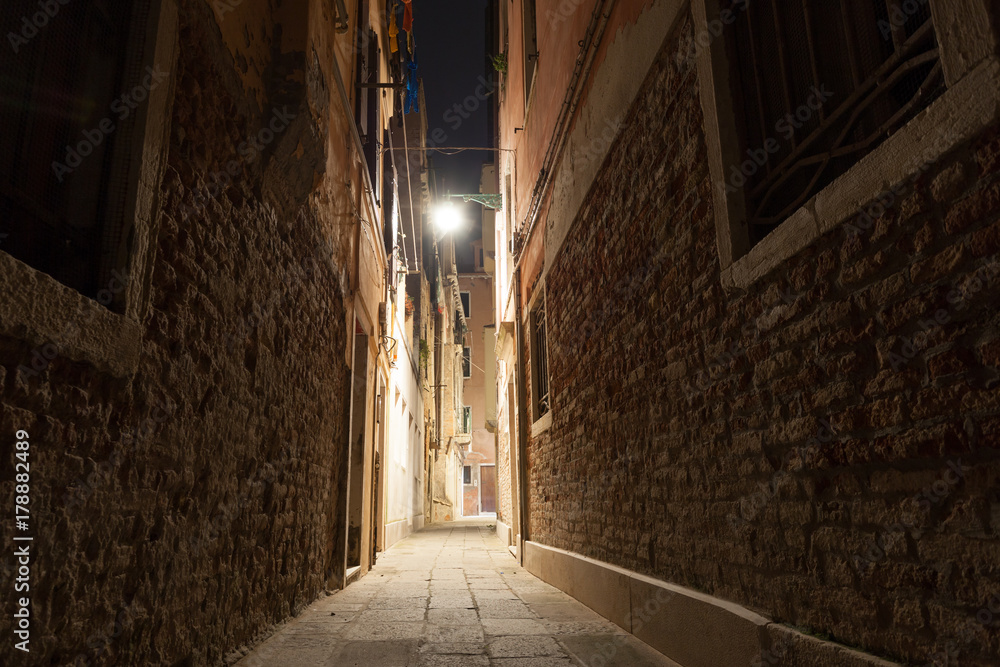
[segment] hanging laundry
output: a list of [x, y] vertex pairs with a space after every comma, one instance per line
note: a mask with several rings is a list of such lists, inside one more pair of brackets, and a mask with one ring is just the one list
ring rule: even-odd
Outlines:
[[419, 113], [419, 82], [416, 74], [417, 66], [415, 57], [408, 65], [409, 73], [408, 71], [405, 101], [404, 113], [410, 113], [411, 111]]
[[402, 26], [405, 31], [410, 32], [412, 29], [413, 20], [412, 9], [412, 0], [402, 0], [404, 8], [404, 13]]
[[394, 53], [398, 52], [398, 37], [399, 29], [397, 25], [396, 12], [392, 10], [390, 20], [390, 24], [388, 29], [390, 53]]

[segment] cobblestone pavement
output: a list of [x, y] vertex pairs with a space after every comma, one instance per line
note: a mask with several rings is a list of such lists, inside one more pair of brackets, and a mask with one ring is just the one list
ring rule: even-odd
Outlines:
[[404, 666], [475, 667], [480, 666], [533, 667], [566, 665], [647, 667], [678, 666], [588, 608], [522, 569], [483, 519], [431, 525], [401, 541], [380, 556], [373, 570], [343, 591], [319, 599], [236, 664], [240, 667], [358, 666], [389, 667]]

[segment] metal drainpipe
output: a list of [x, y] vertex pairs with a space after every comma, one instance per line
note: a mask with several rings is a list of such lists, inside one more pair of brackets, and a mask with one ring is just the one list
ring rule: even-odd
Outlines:
[[[575, 70], [567, 91], [560, 114], [556, 122], [554, 134], [544, 157], [540, 172], [542, 177], [537, 181], [531, 197], [524, 236], [526, 244], [535, 226], [544, 196], [553, 178], [553, 172], [562, 152], [572, 119], [578, 105], [602, 40], [610, 15], [617, 0], [598, 0], [577, 61], [582, 64], [579, 71]], [[520, 264], [520, 256], [515, 263]]]
[[[439, 461], [439, 457], [442, 451], [442, 402], [443, 398], [442, 385], [443, 336], [445, 335], [443, 315], [435, 312], [435, 406], [436, 418], [437, 450], [435, 456], [435, 474]], [[439, 290], [443, 291], [442, 279], [440, 269], [440, 260], [438, 242], [434, 241], [435, 256], [436, 282]], [[445, 470], [447, 474], [447, 455], [444, 459]]]
[[518, 529], [520, 536], [517, 555], [520, 564], [524, 564], [524, 543], [529, 539], [527, 511], [528, 504], [527, 481], [527, 464], [526, 460], [527, 444], [527, 401], [525, 381], [528, 374], [526, 374], [523, 338], [524, 334], [522, 322], [521, 303], [521, 269], [517, 268], [515, 272], [515, 338], [517, 366], [518, 435], [518, 482], [519, 522]]

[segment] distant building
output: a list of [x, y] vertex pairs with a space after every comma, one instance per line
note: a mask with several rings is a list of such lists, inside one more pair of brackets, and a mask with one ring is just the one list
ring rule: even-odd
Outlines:
[[[464, 381], [463, 430], [471, 437], [464, 453], [462, 479], [464, 516], [474, 516], [497, 513], [497, 487], [495, 421], [495, 331], [492, 275], [487, 271], [484, 241], [491, 240], [494, 211], [486, 206], [483, 212], [483, 237], [470, 244], [475, 272], [459, 275], [460, 298], [469, 329], [463, 342], [463, 371]], [[487, 192], [495, 191], [495, 168], [490, 164], [484, 167], [482, 191]]]

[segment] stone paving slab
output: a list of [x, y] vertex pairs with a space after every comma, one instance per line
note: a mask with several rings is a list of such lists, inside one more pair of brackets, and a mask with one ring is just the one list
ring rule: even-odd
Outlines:
[[564, 593], [527, 573], [499, 542], [485, 519], [430, 525], [381, 554], [373, 570], [345, 590], [319, 599], [237, 663], [238, 667], [478, 667], [557, 667], [565, 664], [580, 667], [678, 667], [677, 665]]

